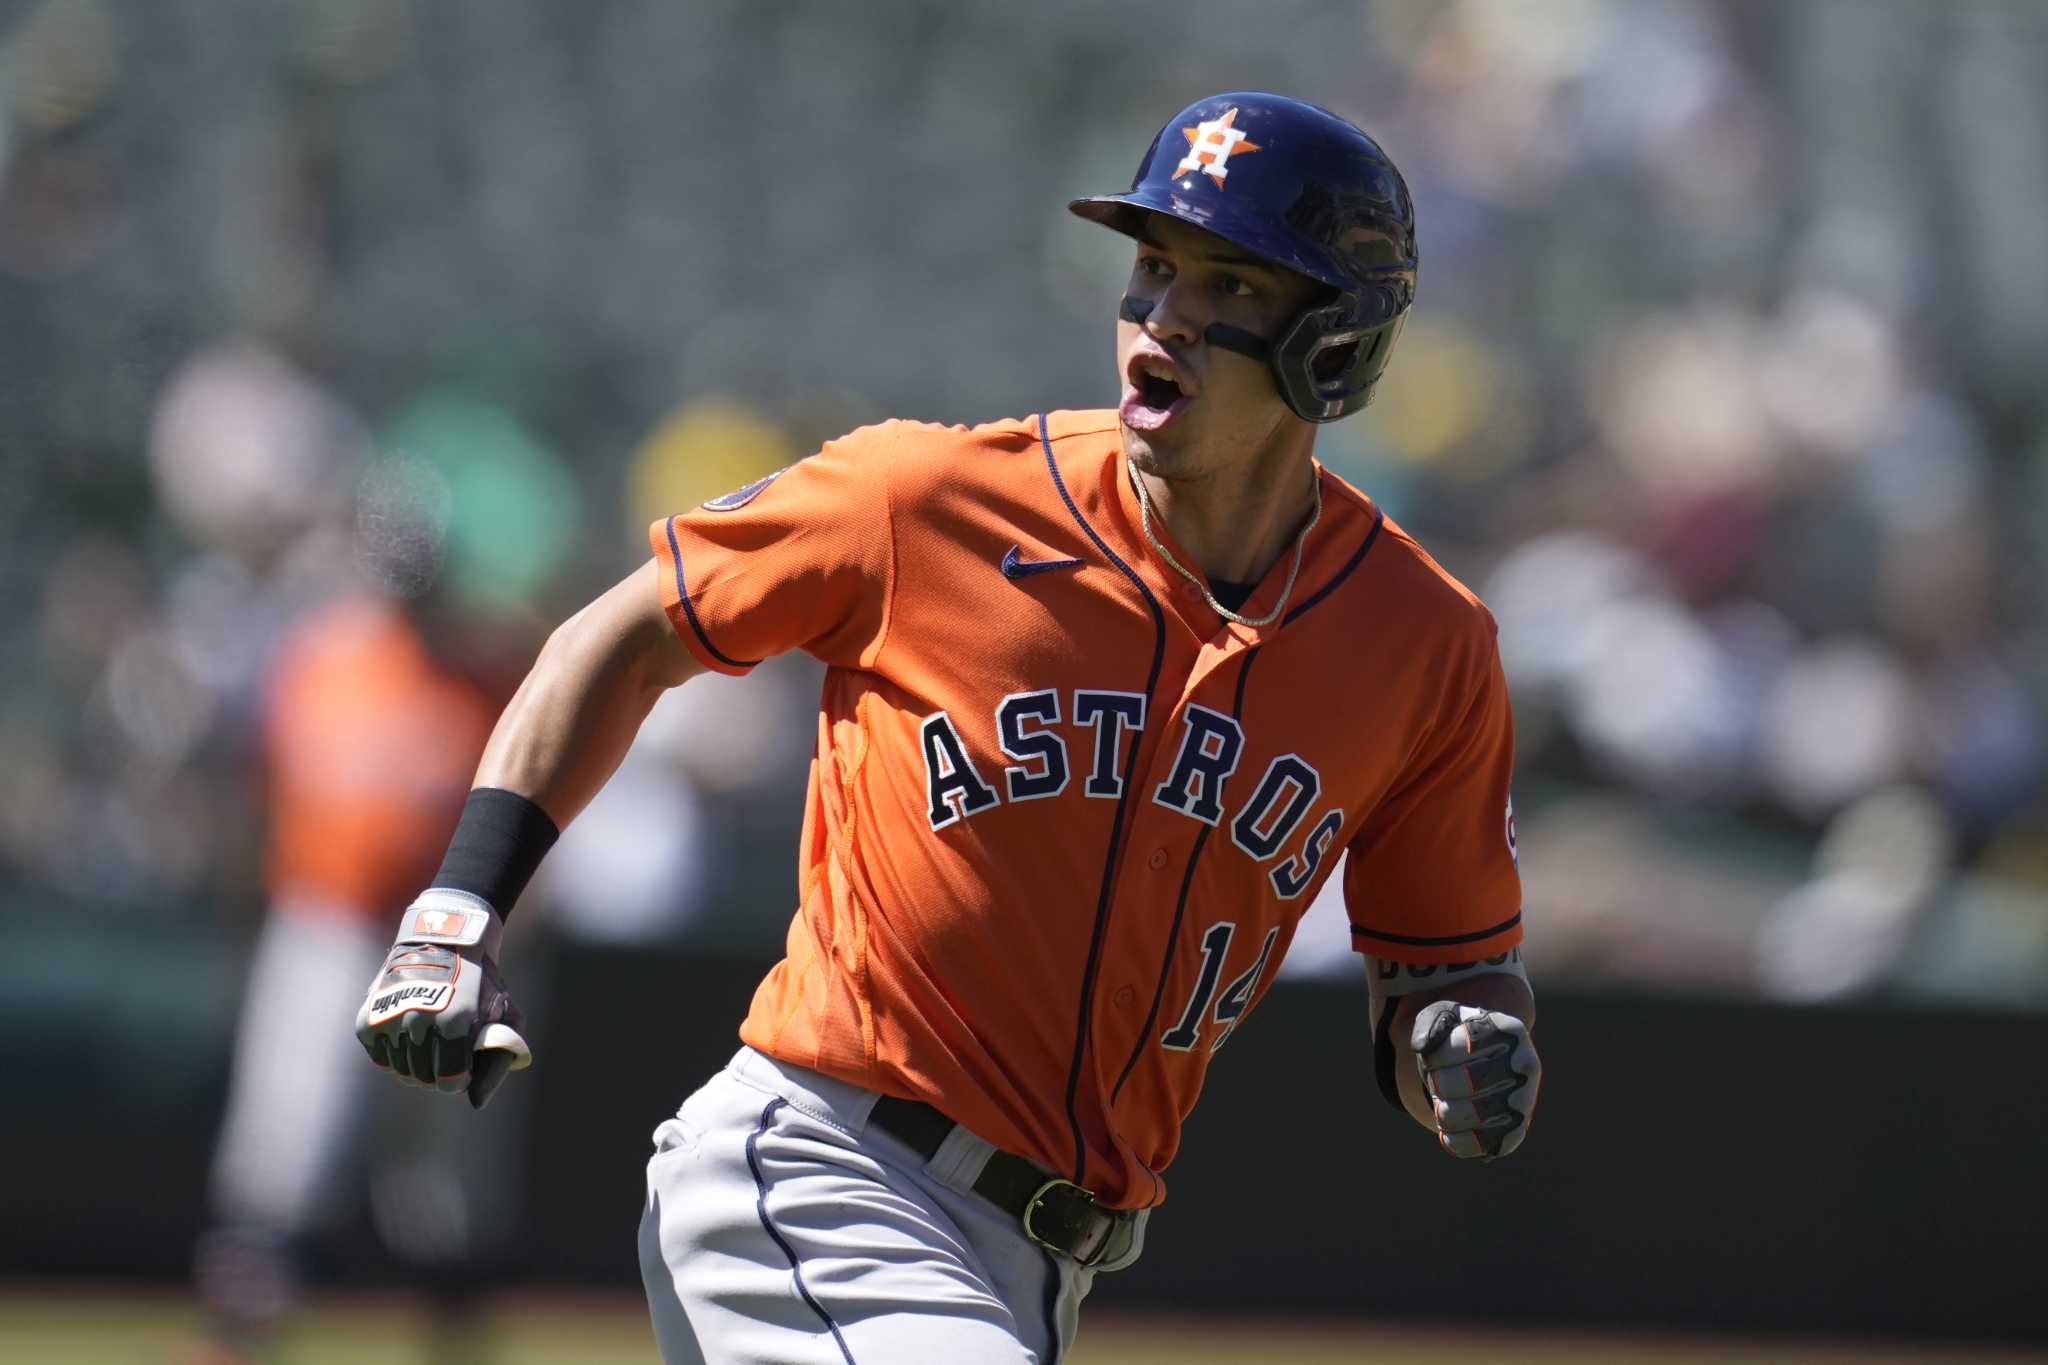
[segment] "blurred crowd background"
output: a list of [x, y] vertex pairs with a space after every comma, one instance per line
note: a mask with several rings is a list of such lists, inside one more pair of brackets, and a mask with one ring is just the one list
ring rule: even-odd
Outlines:
[[[1161, 119], [1206, 92], [1267, 87], [1331, 106], [1372, 132], [1406, 172], [1419, 211], [1420, 299], [1375, 407], [1322, 433], [1322, 459], [1370, 493], [1493, 606], [1518, 720], [1517, 802], [1532, 968], [1541, 983], [1805, 1002], [1867, 997], [2048, 1009], [2048, 384], [2048, 10], [2025, 0], [1192, 0], [1178, 5], [784, 0], [0, 0], [0, 1061], [14, 1096], [113, 1086], [139, 1114], [218, 1092], [243, 980], [276, 982], [266, 1020], [302, 1006], [348, 1084], [370, 1075], [339, 1028], [404, 895], [432, 869], [489, 721], [552, 624], [645, 558], [647, 523], [778, 468], [846, 429], [891, 415], [961, 423], [1114, 401], [1113, 324], [1128, 248], [1066, 214], [1068, 197], [1123, 187]], [[786, 926], [819, 670], [800, 657], [672, 693], [619, 776], [552, 855], [517, 934], [774, 957]], [[355, 1102], [282, 1049], [237, 1068], [198, 1261], [258, 1320], [290, 1299], [264, 1236], [302, 1233]], [[1320, 902], [1284, 971], [1356, 974], [1340, 906]], [[452, 1264], [495, 1236], [456, 1200], [441, 1219]], [[393, 1166], [381, 1206], [411, 1211], [442, 1188]], [[249, 1099], [271, 1082], [312, 1088], [288, 1106]]]
[[[1597, 0], [1138, 5], [874, 3], [500, 4], [484, 0], [7, 0], [0, 17], [0, 630], [0, 856], [8, 905], [107, 933], [246, 932], [265, 900], [267, 694], [296, 623], [365, 592], [405, 606], [435, 649], [488, 655], [513, 677], [549, 625], [644, 556], [644, 525], [887, 414], [957, 422], [1114, 401], [1111, 328], [1125, 248], [1065, 214], [1068, 196], [1122, 185], [1164, 114], [1211, 88], [1270, 87], [1324, 102], [1373, 131], [1405, 169], [1420, 211], [1421, 299], [1379, 403], [1319, 446], [1493, 605], [1514, 693], [1532, 957], [1543, 975], [1819, 999], [1881, 989], [2048, 1003], [2048, 807], [2043, 804], [2048, 446], [2048, 14], [2026, 2]], [[707, 678], [665, 703], [629, 768], [554, 859], [548, 895], [565, 933], [779, 942], [816, 675], [794, 660], [741, 685]], [[1347, 970], [1339, 917], [1324, 905], [1292, 969]]]

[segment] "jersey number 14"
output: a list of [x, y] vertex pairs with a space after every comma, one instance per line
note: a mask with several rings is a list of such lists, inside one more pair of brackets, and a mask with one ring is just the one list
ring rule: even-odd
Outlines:
[[[1203, 960], [1199, 976], [1178, 1022], [1161, 1037], [1161, 1045], [1171, 1050], [1190, 1051], [1197, 1046], [1237, 925], [1225, 920], [1214, 925], [1202, 938]], [[1210, 1048], [1211, 1053], [1221, 1049], [1250, 1003], [1272, 951], [1279, 929], [1275, 926], [1267, 931], [1261, 950], [1252, 966], [1229, 983], [1214, 1004], [1214, 1019], [1219, 1029]]]

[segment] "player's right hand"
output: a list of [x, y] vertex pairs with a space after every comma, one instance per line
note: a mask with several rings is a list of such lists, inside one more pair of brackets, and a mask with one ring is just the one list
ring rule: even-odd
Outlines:
[[473, 1107], [481, 1109], [507, 1075], [530, 1064], [531, 1052], [520, 1032], [524, 1015], [510, 999], [494, 964], [502, 934], [502, 920], [487, 902], [463, 892], [438, 887], [422, 893], [407, 910], [397, 938], [356, 1016], [355, 1030], [373, 1063], [405, 1082], [447, 1093], [466, 1093]]

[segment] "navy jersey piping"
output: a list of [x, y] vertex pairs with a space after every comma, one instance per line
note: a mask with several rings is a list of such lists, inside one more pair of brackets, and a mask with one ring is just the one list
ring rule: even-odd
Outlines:
[[1384, 513], [1375, 507], [1375, 516], [1367, 535], [1359, 548], [1330, 581], [1288, 613], [1282, 621], [1283, 626], [1290, 624], [1326, 597], [1352, 573], [1373, 547], [1384, 522]]
[[1448, 946], [1483, 940], [1517, 926], [1522, 921], [1522, 912], [1518, 910], [1515, 914], [1503, 921], [1490, 927], [1462, 934], [1446, 936], [1413, 936], [1375, 930], [1355, 923], [1351, 925], [1351, 934], [1398, 944], [1416, 946]]
[[675, 571], [675, 579], [679, 599], [689, 622], [704, 648], [718, 661], [735, 668], [750, 669], [758, 665], [760, 660], [749, 661], [737, 659], [725, 654], [710, 640], [695, 611], [686, 588], [682, 561], [673, 518], [664, 523]]
[[[1124, 824], [1133, 787], [1132, 778], [1144, 730], [1133, 728], [1121, 778], [1121, 788], [1114, 816], [1088, 954], [1083, 975], [1075, 1039], [1065, 1100], [1074, 1150], [1073, 1181], [1085, 1188], [1086, 1150], [1078, 1115], [1077, 1100], [1092, 1011], [1092, 998], [1104, 942]], [[1037, 416], [1040, 442], [1052, 481], [1071, 516], [1093, 544], [1140, 592], [1152, 617], [1155, 633], [1154, 652], [1144, 691], [1146, 721], [1152, 718], [1153, 697], [1163, 665], [1166, 639], [1164, 617], [1156, 598], [1131, 566], [1118, 556], [1088, 522], [1064, 484], [1051, 446], [1047, 414]]]
[[856, 1365], [838, 1325], [805, 1284], [798, 1255], [773, 1224], [766, 1206], [767, 1187], [761, 1169], [757, 1152], [757, 1142], [785, 1101], [778, 1097], [770, 1101], [763, 1110], [756, 1130], [748, 1136], [745, 1148], [749, 1167], [757, 1187], [757, 1215], [762, 1226], [790, 1263], [794, 1285], [802, 1299], [821, 1320], [832, 1336], [846, 1365]]
[[[1111, 1105], [1115, 1104], [1125, 1083], [1140, 1057], [1151, 1042], [1172, 965], [1177, 954], [1179, 937], [1194, 874], [1212, 827], [1205, 824], [1198, 831], [1194, 846], [1187, 861], [1169, 930], [1153, 998], [1134, 1046], [1112, 1090]], [[1245, 654], [1235, 692], [1231, 719], [1241, 721], [1249, 674], [1260, 647], [1254, 646]]]
[[1155, 992], [1130, 1054], [1112, 1090], [1110, 1101], [1114, 1107], [1125, 1083], [1152, 1037], [1178, 940], [1195, 871], [1212, 829], [1204, 823], [1198, 831], [1185, 867], [1168, 932]]

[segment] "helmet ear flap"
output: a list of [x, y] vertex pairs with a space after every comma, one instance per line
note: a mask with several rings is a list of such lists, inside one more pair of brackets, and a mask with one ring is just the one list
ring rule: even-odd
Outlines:
[[1324, 423], [1352, 414], [1370, 403], [1374, 386], [1390, 358], [1394, 342], [1405, 319], [1405, 310], [1386, 318], [1371, 301], [1349, 294], [1331, 303], [1303, 311], [1273, 348], [1271, 367], [1281, 395], [1296, 414], [1311, 422]]
[[1363, 349], [1368, 355], [1379, 343], [1376, 335], [1369, 339], [1363, 337], [1327, 346], [1316, 352], [1310, 360], [1311, 378], [1320, 386], [1342, 385], [1358, 364]]

